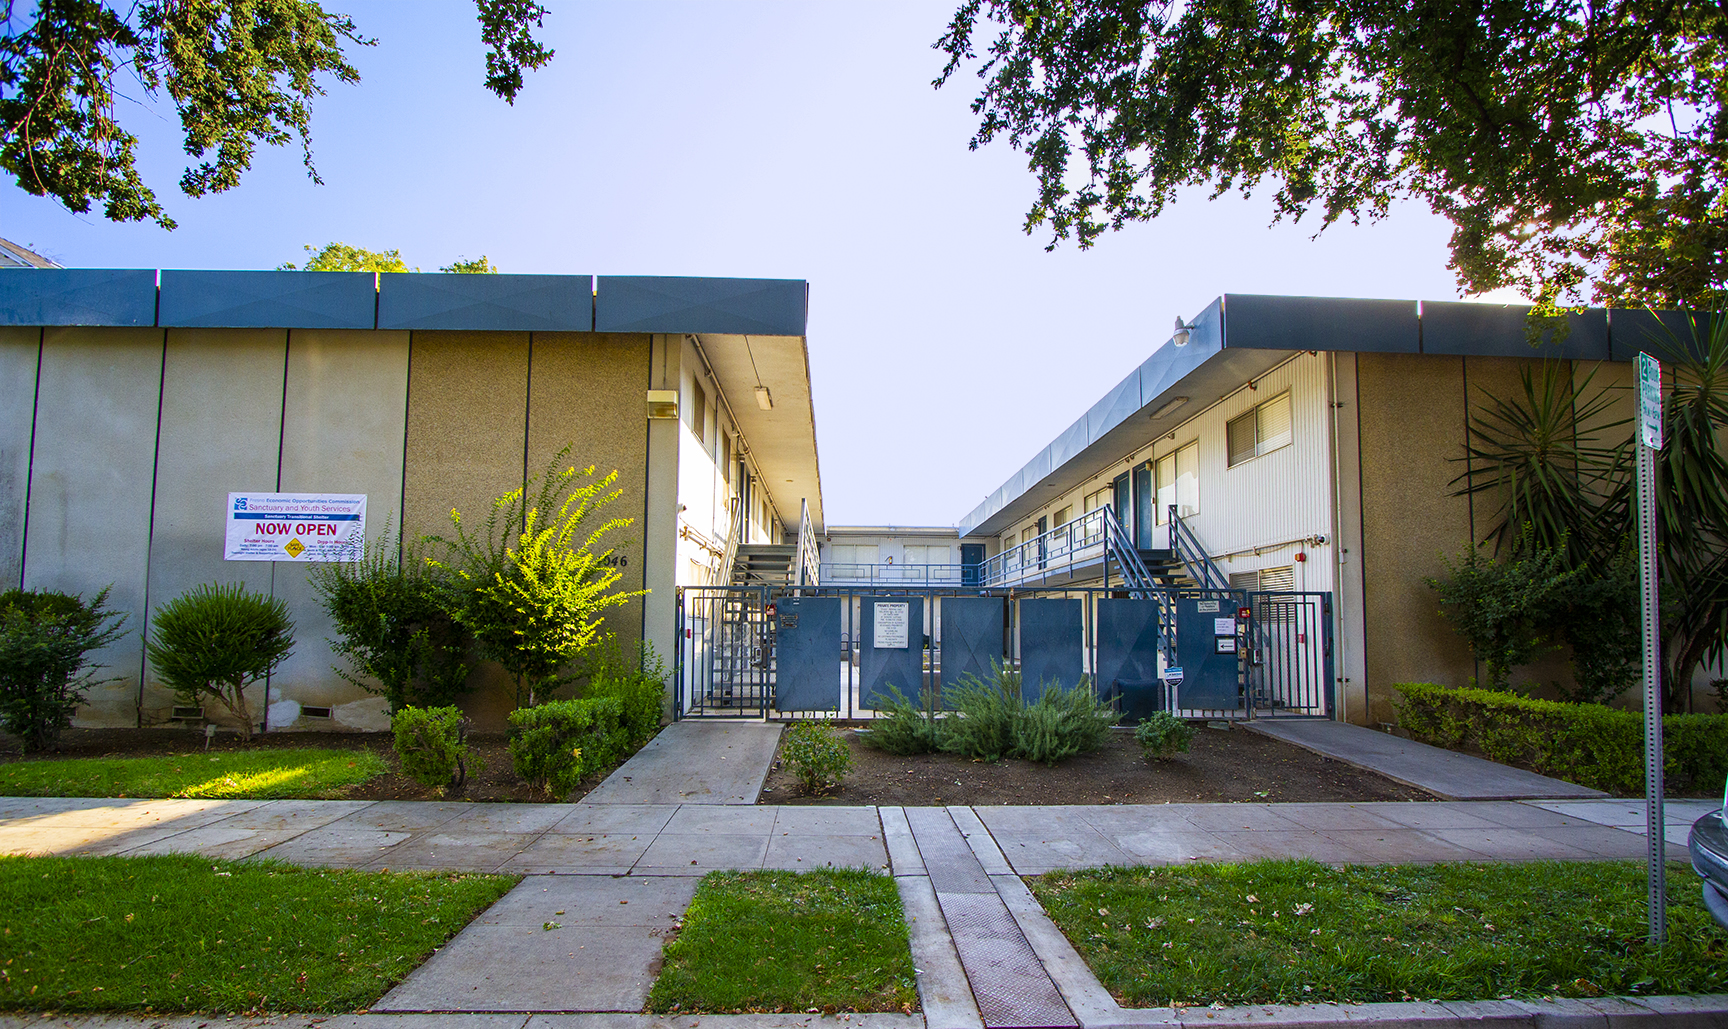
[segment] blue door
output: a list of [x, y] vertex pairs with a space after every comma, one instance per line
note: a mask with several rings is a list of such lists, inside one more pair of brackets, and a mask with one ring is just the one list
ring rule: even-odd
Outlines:
[[1122, 473], [1113, 482], [1113, 500], [1117, 521], [1124, 531], [1131, 534], [1134, 530], [1133, 501], [1129, 473]]
[[1154, 548], [1153, 537], [1155, 522], [1153, 500], [1153, 479], [1151, 466], [1143, 466], [1133, 469], [1133, 484], [1135, 516], [1133, 527], [1135, 546], [1140, 549]]
[[961, 566], [962, 586], [974, 586], [980, 585], [981, 573], [980, 568], [985, 560], [985, 544], [961, 544]]

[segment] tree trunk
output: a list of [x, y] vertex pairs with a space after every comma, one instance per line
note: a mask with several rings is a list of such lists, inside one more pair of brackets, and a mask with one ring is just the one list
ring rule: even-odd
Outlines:
[[219, 697], [229, 709], [239, 720], [241, 741], [249, 743], [252, 739], [252, 728], [249, 710], [242, 685], [226, 684], [231, 688], [234, 699], [231, 701], [226, 693], [218, 693]]

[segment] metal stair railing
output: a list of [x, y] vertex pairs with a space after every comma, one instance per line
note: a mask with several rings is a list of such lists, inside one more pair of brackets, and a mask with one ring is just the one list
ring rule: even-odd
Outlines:
[[1132, 599], [1151, 599], [1158, 593], [1157, 584], [1142, 559], [1137, 549], [1121, 525], [1113, 509], [1107, 506], [1101, 509], [1106, 563], [1105, 578], [1108, 585], [1109, 562], [1113, 559], [1117, 566], [1117, 570]]
[[1226, 590], [1230, 589], [1228, 579], [1208, 555], [1196, 536], [1179, 515], [1177, 505], [1171, 504], [1168, 509], [1169, 517], [1169, 544], [1174, 556], [1201, 588], [1209, 590]]
[[739, 498], [735, 496], [728, 501], [728, 522], [730, 526], [721, 562], [722, 574], [721, 584], [730, 584], [737, 582], [737, 571], [736, 566], [738, 550], [743, 533], [743, 529], [739, 515]]
[[818, 586], [820, 582], [820, 557], [810, 516], [807, 499], [801, 501], [801, 516], [797, 542], [795, 583], [799, 586]]

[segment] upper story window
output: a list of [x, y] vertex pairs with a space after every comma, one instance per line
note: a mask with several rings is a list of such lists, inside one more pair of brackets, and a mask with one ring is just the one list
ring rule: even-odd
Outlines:
[[690, 426], [693, 433], [699, 441], [706, 443], [706, 435], [707, 405], [705, 392], [700, 381], [693, 381]]
[[1052, 528], [1058, 527], [1066, 524], [1072, 520], [1073, 514], [1072, 505], [1057, 509], [1051, 519], [1051, 523]]
[[1188, 517], [1199, 512], [1198, 444], [1195, 440], [1160, 458], [1155, 462], [1156, 492], [1156, 523], [1162, 524], [1168, 521], [1169, 506], [1176, 505], [1182, 518]]
[[723, 431], [719, 433], [721, 456], [720, 462], [723, 481], [730, 485], [732, 481], [732, 442], [730, 434]]
[[1083, 506], [1083, 512], [1088, 513], [1109, 506], [1113, 503], [1113, 487], [1106, 486], [1085, 496]]
[[1293, 440], [1290, 399], [1288, 392], [1258, 405], [1250, 411], [1230, 421], [1227, 430], [1229, 458], [1228, 464], [1232, 467], [1290, 444]]

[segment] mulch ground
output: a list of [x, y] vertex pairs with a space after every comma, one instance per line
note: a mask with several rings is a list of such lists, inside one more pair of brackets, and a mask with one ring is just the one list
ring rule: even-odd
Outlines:
[[1018, 760], [987, 763], [949, 754], [897, 757], [868, 747], [849, 729], [845, 734], [854, 759], [853, 769], [839, 789], [817, 798], [803, 794], [796, 780], [777, 758], [761, 796], [761, 803], [855, 805], [1148, 804], [1172, 802], [1347, 802], [1436, 800], [1432, 795], [1244, 729], [1201, 728], [1187, 753], [1166, 761], [1147, 761], [1128, 730], [1113, 730], [1108, 744], [1097, 753], [1077, 756], [1054, 767]]
[[[284, 732], [258, 735], [250, 744], [242, 744], [235, 733], [219, 733], [209, 746], [212, 751], [256, 749], [322, 748], [371, 751], [383, 759], [391, 771], [351, 788], [343, 797], [358, 800], [462, 800], [492, 802], [548, 802], [553, 799], [541, 788], [524, 781], [515, 774], [507, 747], [507, 733], [470, 733], [466, 739], [478, 757], [468, 762], [466, 783], [461, 793], [445, 796], [400, 774], [391, 733]], [[52, 760], [60, 758], [136, 757], [201, 752], [206, 747], [202, 730], [174, 728], [124, 729], [72, 729], [65, 730], [55, 751], [25, 759], [13, 738], [0, 734], [0, 760]], [[598, 784], [603, 777], [595, 776], [572, 792], [567, 799], [574, 802]]]

